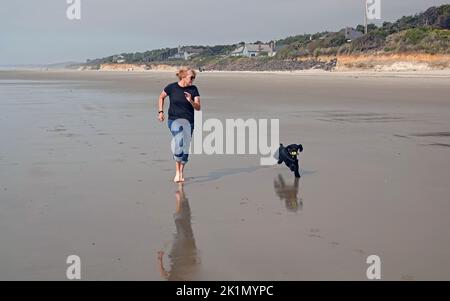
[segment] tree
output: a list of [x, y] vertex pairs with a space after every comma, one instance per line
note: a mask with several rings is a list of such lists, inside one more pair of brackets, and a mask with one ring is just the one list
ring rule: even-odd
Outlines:
[[364, 33], [365, 31], [365, 29], [363, 25], [357, 25], [356, 28], [357, 31]]

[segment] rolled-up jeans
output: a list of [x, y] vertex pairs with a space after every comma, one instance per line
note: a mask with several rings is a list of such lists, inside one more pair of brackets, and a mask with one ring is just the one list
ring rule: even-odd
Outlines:
[[173, 159], [178, 162], [185, 164], [188, 162], [189, 152], [189, 148], [194, 128], [194, 123], [190, 123], [188, 120], [179, 118], [181, 119], [168, 119], [168, 125], [169, 129], [173, 136], [171, 144], [172, 154], [173, 152]]

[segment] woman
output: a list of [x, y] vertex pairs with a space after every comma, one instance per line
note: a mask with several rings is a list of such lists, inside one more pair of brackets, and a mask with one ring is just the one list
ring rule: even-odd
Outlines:
[[172, 150], [174, 154], [173, 158], [176, 162], [176, 173], [174, 178], [174, 182], [184, 182], [184, 176], [183, 172], [189, 156], [188, 151], [194, 127], [194, 110], [201, 110], [200, 97], [197, 87], [192, 84], [196, 76], [196, 72], [190, 68], [181, 68], [176, 74], [179, 80], [166, 86], [159, 96], [159, 107], [158, 118], [161, 122], [165, 120], [164, 111], [164, 100], [169, 95], [170, 103], [168, 114], [168, 126], [173, 136], [174, 146]]

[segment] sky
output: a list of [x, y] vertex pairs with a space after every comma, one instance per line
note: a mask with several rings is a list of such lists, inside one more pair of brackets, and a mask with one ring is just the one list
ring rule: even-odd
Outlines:
[[[326, 30], [333, 31], [363, 23], [364, 0], [226, 0], [40, 0], [0, 0], [0, 65], [43, 64], [72, 61], [83, 62], [87, 60], [125, 52], [143, 51], [181, 45], [208, 45], [231, 44], [242, 42], [267, 41], [305, 33], [313, 33]], [[450, 4], [450, 1], [428, 0], [381, 0], [381, 21], [374, 22], [393, 21], [404, 15], [411, 15], [425, 10], [429, 7], [444, 4]], [[67, 11], [73, 1], [80, 1], [80, 19], [70, 20], [67, 16]]]

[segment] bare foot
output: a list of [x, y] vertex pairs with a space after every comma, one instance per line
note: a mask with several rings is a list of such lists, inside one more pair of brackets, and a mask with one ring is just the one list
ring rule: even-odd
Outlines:
[[179, 182], [184, 182], [185, 180], [183, 176], [181, 175], [179, 179]]
[[180, 181], [180, 175], [178, 174], [176, 174], [173, 180], [175, 183], [181, 182]]

